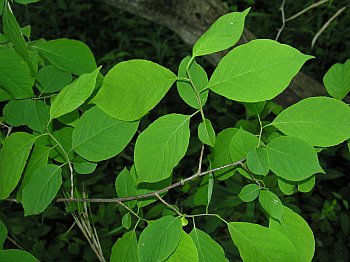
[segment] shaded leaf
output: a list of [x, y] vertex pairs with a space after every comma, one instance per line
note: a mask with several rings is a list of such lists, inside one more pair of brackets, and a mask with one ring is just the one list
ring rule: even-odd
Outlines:
[[259, 196], [260, 188], [257, 184], [249, 184], [245, 186], [244, 186], [238, 195], [241, 200], [245, 202], [249, 202], [253, 201]]
[[323, 78], [323, 82], [328, 93], [333, 97], [337, 99], [342, 100], [347, 94], [350, 90], [350, 59], [349, 59], [343, 64], [337, 63], [332, 66], [326, 73]]

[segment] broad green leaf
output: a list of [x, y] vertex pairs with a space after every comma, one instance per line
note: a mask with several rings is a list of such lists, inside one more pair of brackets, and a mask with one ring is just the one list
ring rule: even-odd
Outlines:
[[97, 166], [97, 163], [90, 162], [78, 156], [74, 158], [72, 162], [74, 168], [75, 169], [73, 170], [79, 174], [90, 174], [94, 172]]
[[284, 206], [283, 216], [280, 222], [270, 218], [269, 228], [275, 229], [279, 231], [289, 239], [294, 246], [298, 257], [295, 261], [301, 262], [305, 262], [312, 261], [313, 256], [315, 251], [315, 241], [313, 233], [306, 221], [299, 215], [288, 208]]
[[6, 91], [2, 88], [0, 86], [0, 102], [12, 100], [10, 99], [13, 99], [11, 95]]
[[242, 102], [256, 102], [269, 100], [275, 97], [287, 88], [292, 79], [298, 72], [303, 64], [312, 57], [301, 53], [297, 50], [287, 45], [281, 44], [275, 41], [266, 39], [261, 39], [257, 40], [253, 40], [237, 47], [231, 51], [221, 60], [210, 79], [208, 86], [212, 91], [229, 99]]
[[206, 119], [200, 123], [198, 127], [198, 137], [200, 140], [202, 142], [212, 147], [214, 147], [215, 143], [215, 132], [209, 119]]
[[268, 190], [261, 190], [259, 196], [259, 202], [264, 209], [269, 215], [269, 216], [274, 218], [280, 221], [282, 217], [283, 213], [283, 206], [279, 198], [272, 192]]
[[230, 154], [232, 162], [235, 162], [243, 159], [247, 157], [248, 152], [252, 151], [253, 150], [257, 147], [259, 141], [258, 137], [242, 129], [239, 129], [235, 135], [233, 137], [230, 142], [229, 146]]
[[287, 137], [279, 137], [271, 141], [267, 146], [267, 150], [269, 158], [270, 168], [276, 175], [290, 181], [300, 181], [308, 178], [312, 175], [316, 173], [325, 173], [320, 166], [317, 155], [313, 147], [304, 141], [298, 138], [292, 137]]
[[289, 262], [293, 262], [297, 261], [297, 252], [291, 241], [284, 235], [277, 230], [261, 226], [261, 225], [244, 222], [232, 222], [227, 224], [232, 239], [239, 251], [241, 257], [244, 262], [257, 262], [255, 261], [264, 262], [278, 261]]
[[[193, 61], [189, 68], [189, 75], [194, 87], [198, 93], [202, 91], [208, 84], [208, 77], [204, 69], [200, 65]], [[200, 109], [196, 93], [190, 83], [182, 81], [177, 81], [177, 89], [180, 96], [187, 104], [196, 109]], [[186, 68], [191, 58], [190, 56], [186, 56], [181, 62], [179, 66], [178, 72], [178, 76], [186, 78], [188, 77]], [[204, 107], [207, 100], [208, 94], [209, 91], [204, 91], [199, 95], [200, 97], [202, 107]]]
[[145, 130], [140, 134], [136, 142], [135, 149], [135, 165], [138, 176], [138, 183], [143, 182], [157, 182], [169, 177], [173, 169], [185, 155], [188, 147], [190, 134], [189, 123], [190, 115], [170, 114], [161, 117], [154, 122]]
[[241, 200], [245, 202], [249, 202], [253, 201], [259, 196], [260, 188], [257, 184], [249, 184], [245, 186], [244, 186], [240, 192], [238, 196]]
[[349, 59], [343, 64], [338, 63], [333, 65], [326, 73], [323, 78], [323, 82], [328, 93], [333, 97], [337, 99], [341, 100], [349, 93], [350, 89], [350, 59]]
[[244, 105], [247, 109], [250, 112], [255, 115], [259, 115], [263, 110], [266, 104], [266, 101], [261, 101], [263, 102], [248, 103], [244, 103]]
[[122, 62], [113, 67], [106, 75], [102, 86], [96, 97], [91, 101], [94, 103], [105, 112], [114, 117], [121, 120], [128, 121], [138, 120], [146, 114], [160, 102], [177, 78], [171, 71], [162, 66], [147, 60], [133, 60]]
[[53, 93], [57, 92], [61, 90], [72, 81], [72, 75], [68, 72], [63, 71], [57, 68], [56, 66], [52, 65], [48, 65], [48, 66], [41, 68], [38, 73], [38, 80], [40, 84], [40, 85], [37, 86], [41, 93]]
[[0, 86], [12, 97], [18, 99], [22, 99], [27, 98], [35, 96], [34, 95], [32, 88], [34, 81], [30, 74], [28, 66], [24, 60], [12, 49], [8, 48], [0, 48]]
[[16, 3], [27, 5], [27, 4], [39, 2], [41, 0], [15, 0]]
[[96, 64], [95, 59], [91, 51], [87, 45], [80, 41], [68, 39], [63, 38], [49, 41], [44, 41], [38, 42], [31, 46], [33, 48], [39, 51], [41, 55], [51, 63], [61, 70], [69, 72], [76, 75], [80, 75], [90, 73], [96, 69]]
[[121, 239], [120, 237], [114, 245], [113, 244], [110, 260], [110, 262], [138, 262], [137, 245], [137, 240], [136, 236], [135, 231], [131, 231], [126, 233], [125, 233]]
[[3, 245], [6, 239], [8, 232], [6, 227], [0, 219], [0, 250], [4, 249], [3, 248]]
[[178, 217], [166, 216], [154, 221], [150, 221], [149, 225], [144, 229], [140, 236], [138, 246], [138, 256], [140, 262], [159, 261], [163, 261], [169, 257], [174, 251], [178, 245], [182, 236], [182, 230], [181, 219]]
[[193, 241], [197, 249], [199, 260], [199, 262], [227, 262], [228, 260], [226, 259], [224, 251], [220, 245], [209, 236], [209, 235], [202, 231], [194, 227], [190, 234], [189, 234]]
[[5, 0], [0, 0], [0, 14], [1, 16], [4, 8]]
[[[137, 195], [137, 191], [134, 177], [133, 177], [127, 169], [128, 168], [124, 168], [118, 175], [115, 182], [115, 186], [118, 197], [126, 197], [133, 196]], [[126, 202], [125, 203], [129, 208], [133, 208], [136, 204], [136, 200], [132, 201]]]
[[310, 177], [305, 180], [299, 182], [298, 185], [298, 190], [301, 192], [305, 192], [303, 193], [310, 192], [312, 190], [315, 184], [315, 175], [314, 175]]
[[22, 194], [22, 203], [25, 212], [25, 216], [38, 214], [44, 211], [55, 197], [62, 183], [62, 177], [61, 175], [62, 171], [61, 167], [51, 164], [47, 164], [40, 167], [36, 170], [34, 172], [31, 179], [28, 183], [23, 189]]
[[259, 147], [254, 149], [247, 154], [247, 165], [250, 171], [254, 173], [255, 174], [262, 176], [266, 176], [268, 174], [269, 170], [269, 161], [267, 152], [265, 148], [263, 148]]
[[50, 111], [50, 118], [52, 119], [57, 118], [72, 111], [77, 108], [85, 102], [87, 98], [91, 95], [94, 89], [96, 82], [97, 75], [99, 72], [100, 68], [97, 69], [90, 73], [82, 75], [77, 79], [62, 89], [54, 100], [51, 106]]
[[184, 231], [182, 231], [182, 236], [180, 241], [178, 245], [175, 250], [166, 261], [169, 262], [186, 262], [184, 261], [198, 262], [199, 260], [197, 249], [191, 237]]
[[278, 115], [271, 124], [287, 135], [290, 136], [294, 136], [302, 139], [314, 146], [327, 147], [336, 145], [343, 142], [350, 137], [350, 109], [348, 105], [334, 98], [322, 97], [309, 97], [287, 108]]
[[[229, 151], [229, 146], [230, 142], [239, 129], [233, 128], [227, 128], [218, 134], [216, 138], [215, 145], [211, 150], [212, 155], [212, 159], [211, 164], [212, 164], [212, 168], [217, 168], [232, 163], [232, 162]], [[234, 173], [234, 167], [229, 167], [231, 168], [227, 168], [219, 170], [214, 172], [214, 175], [220, 180], [224, 180], [233, 175]]]
[[113, 157], [119, 153], [125, 148], [132, 138], [137, 130], [138, 122], [127, 122], [121, 121], [110, 116], [95, 106], [84, 113], [80, 119], [79, 119], [73, 132], [72, 140], [72, 144], [74, 151], [87, 160], [97, 162]]
[[20, 179], [25, 166], [26, 162], [35, 139], [32, 135], [22, 132], [16, 132], [7, 137], [2, 144], [2, 147], [0, 151], [0, 199], [4, 199], [7, 198], [17, 185]]
[[244, 28], [244, 24], [245, 18], [251, 8], [249, 8], [242, 12], [233, 12], [222, 16], [215, 21], [211, 26], [196, 42], [193, 47], [193, 56], [201, 56], [214, 53], [220, 51], [224, 50], [235, 45], [240, 38], [242, 34]]
[[6, 122], [11, 125], [17, 127], [22, 125], [26, 125], [30, 128], [40, 133], [44, 132], [45, 129], [49, 121], [49, 113], [50, 107], [43, 102], [44, 101], [28, 99], [22, 100], [13, 100], [6, 104], [3, 111], [4, 117]]
[[289, 181], [284, 179], [280, 177], [277, 177], [278, 181], [278, 187], [280, 188], [281, 192], [285, 194], [286, 195], [292, 195], [294, 192], [295, 187], [297, 183], [295, 182]]
[[8, 249], [6, 250], [0, 250], [0, 261], [9, 262], [37, 262], [40, 260], [37, 260], [34, 256], [27, 252], [22, 250], [16, 249]]

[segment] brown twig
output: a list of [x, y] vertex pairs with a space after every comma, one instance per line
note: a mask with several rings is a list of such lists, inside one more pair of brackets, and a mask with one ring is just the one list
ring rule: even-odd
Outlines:
[[285, 21], [286, 23], [284, 9], [285, 1], [287, 0], [283, 0], [282, 4], [280, 8], [281, 13], [282, 17], [282, 24], [281, 29], [280, 27], [276, 36], [275, 41], [277, 41], [280, 36], [282, 32], [285, 27]]

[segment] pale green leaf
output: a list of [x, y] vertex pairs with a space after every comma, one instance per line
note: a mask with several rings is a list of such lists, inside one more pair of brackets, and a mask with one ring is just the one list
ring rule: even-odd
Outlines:
[[302, 262], [307, 262], [312, 261], [313, 256], [315, 251], [315, 241], [313, 233], [306, 221], [299, 215], [288, 208], [284, 206], [284, 210], [282, 219], [280, 222], [273, 219], [270, 219], [269, 227], [278, 230], [288, 238], [294, 246], [298, 257], [295, 261]]
[[190, 115], [170, 114], [161, 117], [154, 122], [145, 130], [140, 134], [136, 142], [135, 149], [135, 164], [138, 177], [138, 183], [143, 182], [157, 182], [169, 177], [173, 169], [185, 155], [188, 147], [190, 134], [189, 123]]
[[298, 190], [301, 192], [305, 192], [303, 193], [310, 192], [312, 190], [315, 185], [315, 175], [314, 175], [310, 177], [305, 180], [298, 182]]
[[261, 225], [244, 222], [232, 222], [227, 224], [232, 240], [237, 247], [244, 262], [270, 262], [274, 261], [293, 262], [298, 261], [297, 252], [291, 241], [284, 235], [277, 230], [261, 226]]
[[61, 90], [72, 81], [72, 75], [68, 72], [63, 71], [57, 68], [57, 67], [53, 65], [49, 65], [40, 69], [38, 73], [38, 80], [40, 84], [37, 88], [43, 93], [54, 93]]
[[304, 141], [298, 138], [292, 137], [283, 137], [279, 137], [271, 141], [267, 146], [267, 150], [269, 158], [270, 168], [276, 175], [290, 181], [300, 181], [308, 178], [316, 173], [325, 173], [320, 166], [317, 155], [313, 147]]
[[262, 176], [266, 176], [268, 174], [269, 170], [269, 164], [268, 155], [266, 149], [264, 148], [259, 147], [254, 149], [247, 154], [247, 165], [250, 171], [254, 173], [255, 174]]
[[166, 261], [169, 262], [187, 262], [185, 261], [197, 262], [199, 261], [197, 249], [191, 237], [184, 231], [182, 231], [182, 236], [180, 241], [178, 245], [175, 250]]
[[256, 102], [269, 100], [275, 97], [287, 88], [292, 79], [298, 72], [303, 64], [312, 57], [301, 53], [297, 50], [287, 45], [281, 44], [275, 41], [266, 39], [260, 39], [258, 40], [253, 40], [237, 47], [228, 53], [220, 62], [214, 72], [209, 82], [208, 86], [212, 91], [229, 99], [242, 102]]
[[276, 195], [272, 192], [268, 190], [261, 190], [259, 196], [259, 202], [264, 209], [268, 214], [269, 216], [274, 218], [280, 221], [282, 217], [283, 213], [283, 206], [280, 200], [277, 195]]
[[50, 118], [53, 119], [59, 117], [72, 111], [77, 108], [85, 102], [87, 98], [91, 95], [94, 89], [96, 82], [97, 75], [99, 72], [100, 68], [97, 68], [96, 70], [90, 73], [81, 75], [80, 77], [62, 89], [54, 100], [51, 106], [50, 111]]
[[127, 122], [121, 121], [110, 116], [97, 107], [94, 107], [87, 111], [86, 111], [78, 121], [72, 135], [72, 144], [74, 151], [87, 160], [96, 162], [113, 157], [119, 153], [125, 148], [132, 138], [137, 130], [138, 122]]
[[193, 241], [197, 249], [199, 260], [199, 262], [227, 262], [228, 260], [226, 259], [224, 251], [220, 245], [215, 241], [206, 233], [194, 227], [190, 234], [189, 234]]
[[38, 214], [44, 211], [55, 197], [62, 183], [62, 177], [61, 175], [62, 171], [61, 167], [51, 164], [47, 164], [42, 166], [35, 170], [31, 178], [27, 185], [23, 188], [22, 195], [22, 203], [25, 212], [25, 216]]
[[94, 172], [97, 166], [97, 163], [90, 162], [78, 156], [74, 158], [72, 162], [75, 173], [76, 172], [79, 174], [90, 174]]
[[198, 127], [198, 137], [200, 140], [202, 142], [212, 147], [214, 147], [215, 143], [215, 132], [211, 123], [209, 119], [206, 119], [200, 123]]
[[245, 18], [251, 8], [249, 8], [242, 12], [233, 12], [222, 16], [217, 19], [211, 26], [196, 42], [193, 47], [193, 56], [200, 56], [214, 53], [220, 51], [224, 50], [235, 45], [240, 38], [242, 34], [244, 28], [244, 24]]
[[313, 146], [327, 147], [336, 145], [345, 141], [350, 137], [350, 109], [348, 105], [334, 98], [322, 97], [309, 97], [287, 108], [278, 115], [271, 124], [287, 135], [301, 138]]
[[6, 250], [0, 250], [0, 261], [7, 262], [40, 262], [34, 256], [27, 252], [22, 250], [16, 249], [8, 249]]
[[137, 245], [137, 240], [136, 236], [135, 231], [131, 231], [126, 233], [125, 233], [121, 239], [120, 237], [114, 245], [113, 244], [110, 260], [110, 262], [138, 262]]
[[238, 196], [241, 200], [245, 202], [249, 202], [253, 201], [259, 196], [260, 188], [257, 184], [249, 184], [245, 186], [244, 186], [240, 192]]
[[138, 256], [140, 262], [159, 261], [163, 261], [169, 257], [174, 251], [178, 245], [182, 236], [182, 230], [181, 219], [178, 217], [166, 216], [154, 221], [150, 221], [148, 226], [144, 229], [140, 236], [138, 246]]
[[341, 100], [349, 93], [350, 89], [350, 59], [349, 59], [343, 64], [338, 63], [333, 65], [326, 73], [323, 78], [323, 82], [328, 93], [333, 97], [337, 99]]
[[3, 245], [6, 239], [8, 232], [6, 227], [0, 219], [0, 250], [4, 249], [3, 248]]
[[[115, 182], [115, 186], [118, 197], [128, 197], [137, 195], [137, 191], [134, 177], [133, 177], [127, 169], [128, 168], [124, 168], [118, 175]], [[133, 208], [136, 204], [136, 200], [132, 200], [134, 201], [125, 202], [125, 203], [129, 208]]]
[[156, 106], [165, 95], [176, 80], [176, 76], [169, 70], [162, 66], [147, 60], [138, 60], [133, 60], [122, 62], [113, 67], [106, 75], [102, 86], [96, 97], [91, 101], [97, 105], [97, 106], [110, 115], [118, 119], [128, 121], [138, 120]]
[[26, 162], [35, 139], [32, 135], [22, 132], [16, 132], [7, 137], [2, 144], [2, 147], [0, 151], [0, 199], [4, 199], [7, 198], [17, 185], [20, 179], [25, 166]]
[[252, 151], [253, 150], [257, 147], [259, 141], [258, 137], [242, 129], [239, 129], [235, 135], [233, 137], [230, 142], [229, 147], [231, 159], [232, 161], [230, 162], [235, 162], [243, 159], [247, 157], [248, 152]]

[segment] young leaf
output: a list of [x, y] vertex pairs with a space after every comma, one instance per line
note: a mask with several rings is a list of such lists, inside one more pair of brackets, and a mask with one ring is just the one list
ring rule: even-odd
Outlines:
[[159, 118], [140, 134], [136, 142], [135, 149], [135, 164], [138, 177], [138, 183], [143, 182], [158, 182], [170, 176], [173, 169], [185, 155], [188, 147], [190, 134], [189, 123], [190, 115], [170, 114]]
[[122, 218], [122, 226], [126, 229], [128, 230], [131, 226], [131, 216], [129, 212], [125, 214], [124, 215]]
[[25, 212], [25, 216], [38, 214], [44, 211], [55, 197], [62, 183], [62, 177], [61, 175], [62, 171], [61, 167], [51, 164], [46, 164], [35, 170], [30, 181], [28, 183], [23, 189], [22, 194], [22, 202]]
[[110, 262], [138, 262], [137, 247], [137, 240], [136, 236], [135, 231], [131, 231], [126, 233], [125, 233], [121, 239], [120, 237], [114, 245], [113, 244], [110, 260]]
[[131, 121], [138, 120], [156, 106], [165, 95], [176, 80], [176, 76], [169, 70], [162, 66], [147, 60], [135, 60], [137, 59], [119, 63], [110, 70], [105, 77], [102, 87], [96, 96], [92, 101], [94, 103], [101, 109], [113, 117], [126, 121]]
[[269, 216], [274, 218], [280, 221], [282, 217], [283, 213], [283, 206], [279, 198], [272, 192], [268, 190], [261, 190], [259, 196], [259, 202], [264, 209], [269, 215]]
[[244, 222], [232, 222], [227, 224], [232, 239], [239, 251], [241, 257], [244, 262], [269, 262], [274, 261], [293, 262], [298, 261], [297, 252], [293, 244], [285, 235], [274, 229], [264, 227], [260, 225]]
[[64, 39], [57, 39], [49, 41], [43, 41], [37, 42], [33, 45], [31, 47], [39, 51], [41, 55], [58, 68], [76, 75], [80, 75], [89, 73], [95, 70], [97, 66], [96, 65], [95, 59], [92, 53], [87, 45], [80, 41], [68, 39], [62, 38]]
[[57, 67], [53, 65], [49, 65], [40, 69], [38, 73], [38, 80], [40, 84], [40, 85], [37, 86], [41, 93], [53, 93], [57, 92], [61, 90], [72, 81], [72, 75], [68, 72], [63, 71], [57, 68]]
[[150, 222], [148, 226], [144, 229], [140, 236], [138, 246], [138, 256], [140, 262], [159, 261], [163, 261], [169, 257], [174, 251], [178, 245], [182, 236], [182, 230], [181, 219], [178, 217], [166, 216], [154, 221]]
[[242, 12], [233, 12], [222, 16], [215, 21], [211, 26], [196, 42], [193, 47], [193, 56], [201, 56], [214, 53], [220, 51], [224, 50], [235, 45], [240, 38], [242, 34], [244, 28], [244, 24], [245, 18], [251, 8], [249, 8]]
[[97, 163], [90, 162], [78, 156], [74, 158], [72, 162], [74, 169], [75, 172], [79, 174], [90, 174], [94, 172], [97, 166]]
[[247, 165], [250, 171], [254, 173], [255, 174], [262, 176], [266, 176], [268, 174], [269, 170], [269, 162], [268, 157], [267, 150], [264, 148], [259, 147], [259, 148], [252, 149], [254, 150], [248, 152], [247, 157]]
[[77, 79], [70, 84], [63, 88], [59, 93], [53, 102], [50, 109], [50, 118], [52, 119], [57, 118], [72, 111], [77, 108], [84, 103], [87, 98], [91, 95], [94, 89], [96, 82], [97, 75], [100, 69], [101, 68], [97, 68], [97, 69], [90, 73], [82, 75]]
[[249, 184], [245, 186], [244, 186], [240, 192], [238, 196], [241, 200], [245, 202], [249, 202], [253, 201], [259, 196], [260, 188], [257, 184]]
[[288, 238], [295, 247], [298, 259], [294, 261], [311, 261], [313, 257], [315, 250], [315, 241], [314, 236], [312, 231], [305, 220], [299, 215], [288, 208], [284, 206], [283, 216], [281, 221], [279, 222], [271, 218], [270, 217], [269, 228], [276, 229]]
[[33, 97], [34, 95], [32, 88], [34, 81], [30, 74], [28, 66], [25, 62], [13, 49], [7, 48], [0, 48], [0, 86], [12, 97], [17, 99], [21, 99]]
[[237, 47], [231, 51], [221, 60], [210, 79], [208, 86], [212, 91], [229, 99], [242, 102], [258, 102], [272, 99], [282, 92], [288, 86], [292, 79], [300, 69], [303, 64], [312, 57], [301, 53], [297, 50], [287, 45], [281, 44], [275, 41], [266, 39], [252, 40], [248, 43]]
[[250, 133], [242, 129], [239, 129], [235, 135], [233, 137], [229, 145], [230, 154], [232, 162], [235, 162], [247, 157], [248, 152], [252, 151], [253, 150], [257, 147], [259, 139], [257, 137]]
[[197, 262], [199, 261], [197, 249], [191, 237], [184, 231], [182, 231], [182, 235], [179, 243], [175, 250], [166, 261], [167, 262], [182, 262], [186, 261]]
[[314, 146], [327, 147], [336, 145], [343, 142], [350, 137], [350, 109], [348, 105], [336, 99], [325, 97], [309, 97], [287, 108], [278, 115], [271, 124], [287, 135], [290, 136], [294, 136], [302, 139]]
[[220, 262], [228, 262], [228, 261], [225, 256], [225, 254], [221, 246], [210, 237], [209, 235], [202, 231], [194, 227], [190, 234], [189, 234], [193, 241], [197, 249], [199, 260], [201, 262], [213, 262], [211, 261]]
[[8, 232], [6, 227], [0, 219], [0, 250], [4, 249], [3, 248], [3, 245], [6, 239]]
[[16, 132], [7, 137], [2, 144], [2, 148], [0, 150], [0, 199], [4, 199], [7, 198], [17, 185], [20, 179], [25, 166], [26, 162], [35, 139], [35, 137], [27, 133], [21, 132]]
[[74, 151], [87, 160], [97, 162], [113, 157], [119, 153], [125, 148], [132, 138], [137, 130], [139, 122], [127, 122], [121, 121], [110, 116], [95, 106], [84, 113], [77, 123], [72, 136], [72, 144]]
[[290, 181], [300, 181], [308, 178], [312, 175], [316, 173], [325, 173], [320, 166], [317, 155], [313, 147], [304, 141], [298, 138], [292, 137], [283, 137], [279, 137], [271, 141], [267, 146], [267, 150], [269, 158], [270, 167], [273, 172], [278, 176]]
[[335, 64], [328, 70], [324, 76], [323, 81], [323, 82], [328, 93], [333, 97], [337, 99], [342, 100], [347, 94], [350, 90], [350, 59], [348, 59], [344, 64], [340, 64], [340, 63]]
[[303, 193], [309, 192], [311, 191], [315, 184], [315, 175], [314, 175], [310, 177], [305, 180], [299, 182], [298, 185], [298, 190], [301, 192], [305, 192]]
[[200, 123], [198, 127], [198, 137], [200, 140], [202, 142], [212, 147], [214, 147], [215, 143], [215, 132], [209, 119], [206, 119]]
[[[189, 68], [189, 74], [194, 87], [198, 93], [206, 87], [208, 83], [208, 77], [206, 72], [200, 65], [193, 61]], [[180, 96], [188, 105], [196, 109], [200, 109], [196, 93], [190, 83], [182, 81], [177, 81], [177, 89]], [[188, 78], [186, 69], [188, 64], [192, 57], [188, 56], [181, 61], [178, 71], [178, 76]], [[199, 95], [200, 97], [202, 107], [204, 106], [207, 100], [208, 95], [209, 91], [204, 91]]]
[[[125, 167], [118, 175], [115, 182], [115, 186], [118, 197], [126, 197], [133, 196], [137, 195], [136, 185], [135, 184], [135, 180], [133, 177]], [[130, 201], [125, 203], [129, 208], [133, 208], [136, 204], [136, 200], [132, 201]]]
[[38, 261], [34, 256], [27, 252], [22, 250], [16, 249], [8, 249], [4, 250], [0, 250], [0, 261], [15, 262], [38, 262]]

